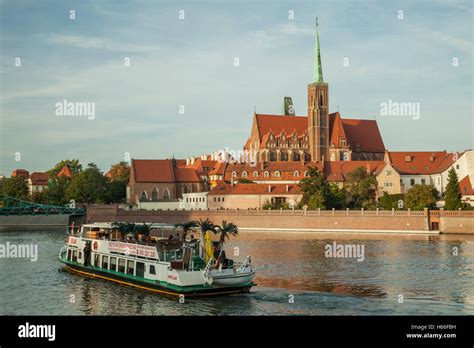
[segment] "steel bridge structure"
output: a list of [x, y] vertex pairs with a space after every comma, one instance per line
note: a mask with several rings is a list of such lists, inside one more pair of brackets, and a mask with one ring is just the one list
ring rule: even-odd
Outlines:
[[3, 215], [56, 215], [60, 214], [69, 215], [85, 215], [85, 208], [77, 208], [70, 205], [66, 205], [62, 206], [58, 205], [53, 205], [41, 204], [20, 199], [0, 194], [0, 216]]

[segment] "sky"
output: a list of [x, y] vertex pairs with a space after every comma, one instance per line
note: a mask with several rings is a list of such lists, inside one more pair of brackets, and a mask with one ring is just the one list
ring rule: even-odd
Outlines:
[[[185, 158], [224, 149], [237, 150], [242, 148], [250, 133], [254, 113], [281, 114], [284, 96], [292, 97], [297, 115], [307, 116], [307, 86], [312, 80], [314, 54], [315, 18], [319, 20], [319, 33], [324, 79], [329, 85], [330, 112], [339, 111], [343, 118], [376, 119], [386, 148], [393, 151], [462, 151], [473, 147], [473, 1], [303, 1], [296, 3], [289, 1], [74, 1], [0, 0], [0, 173], [9, 176], [12, 170], [23, 167], [31, 172], [48, 170], [63, 159], [79, 159], [84, 166], [93, 161], [105, 172], [114, 163], [131, 158]], [[95, 107], [94, 117], [59, 115], [57, 105], [65, 100], [74, 103], [86, 102]], [[419, 116], [382, 115], [381, 104], [390, 101], [397, 103], [416, 103], [420, 108]]]

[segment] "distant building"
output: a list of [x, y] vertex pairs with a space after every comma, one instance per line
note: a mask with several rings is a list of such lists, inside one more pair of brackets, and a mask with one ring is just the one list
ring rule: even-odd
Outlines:
[[129, 187], [127, 191], [127, 202], [138, 205], [139, 209], [179, 209], [180, 205], [179, 199], [186, 193], [200, 192], [207, 191], [207, 186], [194, 169], [178, 166], [178, 162], [173, 159], [155, 160], [132, 159]]
[[180, 200], [180, 204], [179, 208], [181, 209], [190, 210], [200, 210], [198, 209], [204, 210], [208, 208], [207, 201], [207, 196], [208, 192], [197, 192], [193, 193], [186, 193], [181, 196], [184, 196]]
[[28, 184], [30, 192], [30, 194], [32, 194], [36, 192], [43, 192], [48, 186], [49, 177], [48, 173], [44, 172], [32, 172], [28, 179]]
[[301, 191], [297, 185], [293, 184], [255, 184], [247, 183], [231, 184], [220, 181], [208, 194], [208, 207], [211, 209], [262, 209], [265, 204], [287, 204], [291, 207], [296, 207], [302, 196]]
[[62, 169], [58, 172], [57, 177], [66, 177], [70, 178], [74, 175], [73, 174], [71, 170], [67, 164], [65, 164]]
[[459, 183], [460, 188], [462, 196], [462, 202], [472, 205], [470, 206], [474, 206], [474, 191], [470, 177], [467, 174]]
[[25, 179], [26, 180], [28, 180], [29, 176], [29, 171], [28, 171], [24, 169], [16, 169], [11, 173], [11, 177], [21, 177]]

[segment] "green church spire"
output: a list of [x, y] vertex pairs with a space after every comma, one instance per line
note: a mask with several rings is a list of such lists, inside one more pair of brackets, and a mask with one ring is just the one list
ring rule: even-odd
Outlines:
[[316, 17], [316, 32], [315, 51], [314, 63], [313, 72], [313, 82], [316, 83], [324, 83], [323, 76], [320, 49], [318, 30], [318, 20]]

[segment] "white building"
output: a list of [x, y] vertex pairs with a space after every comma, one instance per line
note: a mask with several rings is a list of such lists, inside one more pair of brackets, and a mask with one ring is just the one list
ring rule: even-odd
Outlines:
[[180, 209], [191, 210], [197, 210], [201, 209], [204, 210], [208, 208], [207, 200], [207, 196], [208, 192], [196, 192], [194, 193], [189, 193], [183, 194], [183, 198], [181, 200], [180, 198], [180, 203], [179, 207]]

